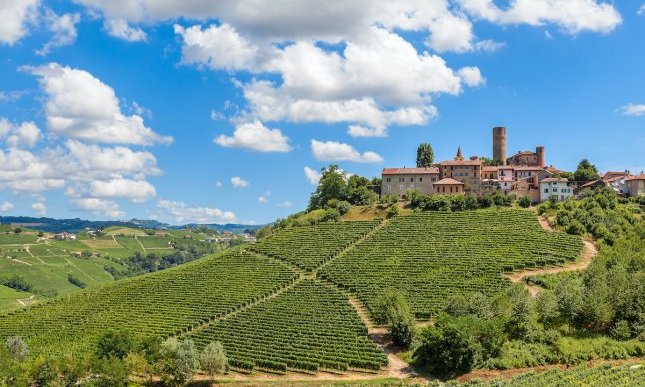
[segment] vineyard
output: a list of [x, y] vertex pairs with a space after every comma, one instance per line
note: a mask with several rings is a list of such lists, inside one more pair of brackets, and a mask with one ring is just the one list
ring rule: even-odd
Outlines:
[[207, 258], [164, 271], [120, 281], [74, 293], [51, 302], [41, 304], [0, 317], [0, 336], [21, 335], [35, 348], [44, 348], [61, 345], [61, 339], [67, 343], [88, 344], [109, 329], [126, 329], [138, 336], [158, 335], [163, 337], [178, 334], [205, 322], [219, 317], [260, 299], [295, 281], [297, 276], [293, 271], [276, 261], [241, 252], [230, 252], [220, 256]]
[[321, 224], [314, 226], [295, 227], [284, 230], [250, 247], [254, 251], [284, 260], [305, 270], [312, 271], [336, 255], [350, 244], [356, 241], [378, 225], [379, 221], [366, 221], [362, 222], [349, 222]]
[[[508, 286], [501, 272], [537, 266], [562, 264], [578, 258], [583, 242], [577, 237], [542, 230], [532, 212], [514, 209], [451, 213], [422, 213], [388, 220], [332, 223], [282, 230], [260, 242], [163, 271], [89, 288], [0, 317], [0, 341], [11, 335], [23, 336], [32, 348], [47, 350], [76, 345], [79, 350], [88, 349], [102, 334], [111, 329], [127, 329], [139, 338], [151, 336], [193, 338], [200, 348], [213, 341], [221, 341], [233, 368], [247, 370], [263, 370], [278, 373], [294, 370], [302, 372], [361, 370], [377, 371], [388, 363], [384, 352], [368, 338], [366, 327], [347, 297], [346, 292], [354, 293], [369, 310], [378, 294], [390, 286], [405, 291], [417, 317], [427, 317], [441, 307], [448, 295], [478, 291], [490, 295]], [[114, 241], [132, 249], [139, 249], [137, 238], [115, 236]], [[167, 238], [150, 237], [147, 246], [163, 246]]]
[[417, 317], [427, 318], [442, 307], [444, 302], [450, 294], [478, 292], [491, 295], [508, 285], [501, 272], [539, 266], [560, 264], [577, 259], [582, 249], [582, 241], [578, 237], [543, 230], [532, 212], [516, 209], [495, 209], [470, 212], [453, 213], [431, 212], [410, 216], [394, 218], [351, 251], [335, 260], [321, 270], [320, 276], [357, 294], [360, 300], [370, 309], [379, 293], [389, 287], [400, 289], [405, 292]]
[[221, 341], [225, 346], [232, 365], [238, 368], [249, 369], [257, 368], [280, 372], [292, 369], [315, 372], [321, 369], [327, 369], [344, 371], [350, 368], [359, 369], [378, 370], [387, 363], [384, 353], [371, 341], [367, 338], [367, 329], [347, 299], [343, 294], [316, 281], [305, 280], [283, 294], [264, 303], [190, 334], [197, 343], [205, 345], [212, 341]]
[[556, 369], [544, 372], [531, 372], [519, 375], [510, 379], [498, 379], [487, 381], [483, 381], [473, 380], [464, 384], [451, 382], [446, 384], [447, 387], [460, 386], [503, 387], [531, 387], [535, 386], [548, 387], [601, 386], [622, 387], [641, 386], [645, 385], [645, 366], [642, 364], [615, 366], [607, 364], [605, 365], [590, 367], [586, 365], [577, 366], [566, 370]]

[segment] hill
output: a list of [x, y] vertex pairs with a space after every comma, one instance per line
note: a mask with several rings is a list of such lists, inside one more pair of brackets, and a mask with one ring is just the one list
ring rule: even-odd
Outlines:
[[579, 238], [560, 233], [550, 233], [540, 228], [533, 212], [517, 209], [493, 209], [459, 213], [423, 213], [387, 220], [333, 223], [287, 229], [245, 248], [203, 259], [170, 270], [124, 280], [74, 293], [59, 299], [0, 317], [0, 333], [24, 336], [34, 348], [63, 347], [62, 337], [87, 350], [101, 333], [113, 327], [129, 329], [139, 337], [193, 337], [201, 347], [213, 339], [222, 341], [235, 367], [269, 369], [280, 372], [293, 369], [312, 371], [320, 369], [381, 369], [385, 364], [383, 352], [367, 339], [367, 329], [347, 294], [354, 294], [372, 311], [375, 294], [387, 287], [399, 288], [408, 294], [416, 316], [427, 317], [440, 308], [449, 294], [469, 295], [475, 290], [494, 295], [511, 285], [501, 273], [527, 267], [562, 264], [577, 259], [583, 244]]

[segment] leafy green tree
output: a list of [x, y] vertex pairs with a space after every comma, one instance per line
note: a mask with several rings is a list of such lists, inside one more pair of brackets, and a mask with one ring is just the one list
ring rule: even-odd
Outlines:
[[345, 195], [347, 184], [344, 176], [337, 165], [331, 165], [327, 168], [321, 170], [322, 174], [315, 192], [311, 196], [309, 206], [309, 210], [324, 208], [330, 199], [343, 200]]
[[134, 347], [134, 341], [129, 331], [123, 330], [115, 331], [117, 330], [110, 330], [101, 336], [98, 341], [96, 351], [98, 358], [104, 358], [115, 357], [122, 360]]
[[531, 199], [530, 198], [526, 196], [523, 196], [518, 199], [518, 203], [521, 207], [526, 208], [530, 207], [531, 203]]
[[123, 359], [115, 356], [109, 356], [111, 357], [98, 358], [95, 362], [93, 369], [95, 372], [95, 377], [92, 383], [93, 386], [100, 387], [126, 387], [128, 384], [129, 371]]
[[419, 168], [427, 167], [431, 167], [434, 161], [434, 156], [433, 149], [430, 143], [422, 143], [417, 147], [416, 166]]
[[[348, 178], [344, 196], [345, 200], [354, 205], [370, 205], [374, 203], [378, 200], [378, 194], [369, 188], [372, 184], [372, 182], [366, 178], [357, 175], [353, 175]], [[378, 185], [380, 188], [380, 181]]]
[[573, 175], [574, 181], [591, 181], [596, 180], [600, 178], [597, 168], [586, 159], [582, 159], [578, 165], [576, 170]]
[[157, 365], [157, 368], [165, 380], [169, 384], [176, 384], [180, 385], [190, 381], [199, 367], [199, 354], [193, 341], [189, 339], [180, 341], [175, 338], [170, 338], [162, 343], [160, 353], [161, 357]]
[[510, 301], [510, 307], [508, 319], [506, 323], [507, 330], [512, 337], [518, 338], [526, 331], [532, 320], [532, 303], [531, 296], [527, 289], [522, 284], [515, 284], [510, 287], [506, 293]]
[[211, 342], [205, 347], [200, 356], [200, 369], [212, 377], [216, 374], [221, 374], [226, 371], [227, 363], [228, 362], [223, 345], [219, 342]]
[[377, 298], [375, 309], [375, 315], [378, 322], [387, 324], [389, 328], [392, 339], [394, 343], [404, 348], [408, 348], [411, 344], [415, 333], [415, 320], [410, 307], [405, 296], [401, 291], [393, 289], [387, 289]]
[[542, 290], [538, 295], [536, 302], [536, 309], [538, 320], [543, 323], [545, 327], [552, 327], [556, 325], [560, 320], [560, 316], [558, 306], [558, 301], [553, 291], [549, 290]]
[[559, 313], [566, 321], [570, 332], [576, 318], [578, 318], [584, 307], [584, 301], [581, 283], [580, 279], [574, 278], [570, 279], [566, 279], [562, 281], [556, 286], [555, 291]]

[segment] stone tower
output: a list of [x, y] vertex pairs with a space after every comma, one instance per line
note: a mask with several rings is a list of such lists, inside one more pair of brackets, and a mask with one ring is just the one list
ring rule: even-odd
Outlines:
[[506, 127], [493, 127], [493, 159], [501, 161], [502, 165], [506, 165]]
[[545, 147], [540, 145], [536, 147], [537, 165], [538, 166], [543, 167], [546, 165], [545, 160]]

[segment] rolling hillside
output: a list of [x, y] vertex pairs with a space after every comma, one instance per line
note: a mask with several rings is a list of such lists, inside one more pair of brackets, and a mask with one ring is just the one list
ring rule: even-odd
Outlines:
[[100, 334], [113, 327], [131, 330], [136, 336], [191, 337], [202, 345], [213, 339], [222, 340], [235, 368], [255, 369], [315, 371], [321, 369], [377, 369], [386, 365], [384, 352], [367, 339], [367, 328], [348, 300], [346, 292], [354, 293], [369, 309], [376, 293], [387, 287], [395, 287], [407, 292], [417, 316], [428, 316], [438, 308], [448, 294], [467, 294], [476, 290], [490, 294], [502, 290], [510, 284], [501, 273], [531, 266], [557, 265], [574, 260], [581, 254], [582, 242], [579, 238], [542, 230], [532, 212], [516, 209], [496, 209], [459, 213], [423, 213], [388, 220], [327, 224], [289, 229], [248, 247], [202, 259], [176, 268], [88, 289], [0, 317], [0, 336], [21, 335], [35, 348], [60, 348], [72, 343], [86, 350]]

